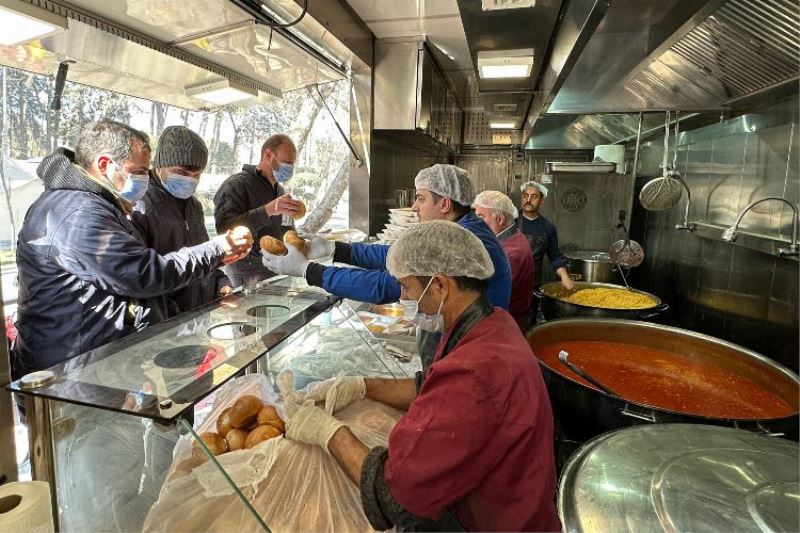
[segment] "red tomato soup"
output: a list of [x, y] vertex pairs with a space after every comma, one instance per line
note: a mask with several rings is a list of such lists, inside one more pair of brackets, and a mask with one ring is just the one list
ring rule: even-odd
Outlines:
[[569, 352], [569, 360], [626, 400], [666, 410], [705, 417], [743, 419], [765, 419], [778, 418], [792, 415], [797, 410], [779, 396], [744, 376], [704, 361], [698, 361], [681, 354], [632, 344], [603, 341], [565, 341], [535, 348], [535, 355], [551, 369], [586, 386], [596, 388], [558, 361], [558, 353], [562, 350]]

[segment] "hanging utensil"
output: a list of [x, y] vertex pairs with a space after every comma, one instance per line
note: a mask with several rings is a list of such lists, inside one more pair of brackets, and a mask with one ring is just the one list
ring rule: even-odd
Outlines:
[[654, 179], [645, 184], [639, 194], [640, 203], [646, 209], [652, 211], [659, 211], [669, 209], [676, 205], [681, 198], [684, 190], [689, 188], [683, 181], [677, 171], [678, 116], [676, 111], [676, 123], [673, 161], [671, 166], [668, 162], [670, 130], [670, 120], [671, 114], [667, 110], [665, 121], [664, 148], [663, 160], [660, 166], [662, 170], [662, 176]]
[[620, 396], [589, 374], [584, 370], [576, 365], [568, 361], [569, 353], [563, 350], [561, 350], [558, 355], [558, 360], [572, 371], [589, 382], [604, 393], [615, 398], [620, 398]]
[[[630, 239], [630, 223], [626, 225], [624, 221], [624, 215], [620, 212], [620, 226], [625, 230], [625, 239], [614, 242], [609, 249], [609, 258], [620, 267], [626, 267], [630, 268], [638, 266], [644, 261], [644, 251], [641, 245], [637, 242]], [[643, 114], [639, 113], [638, 129], [637, 133], [632, 174], [632, 181], [635, 183], [642, 129], [643, 118]]]

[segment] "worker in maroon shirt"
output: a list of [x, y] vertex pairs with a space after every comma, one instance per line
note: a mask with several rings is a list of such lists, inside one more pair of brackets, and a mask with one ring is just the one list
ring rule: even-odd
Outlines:
[[484, 191], [477, 195], [473, 203], [476, 215], [483, 220], [496, 235], [507, 255], [511, 267], [512, 283], [512, 290], [509, 311], [524, 334], [527, 330], [529, 321], [529, 311], [533, 300], [534, 268], [533, 256], [528, 240], [519, 230], [515, 222], [518, 212], [512, 200], [506, 195], [498, 191]]
[[[403, 298], [417, 300], [419, 325], [443, 332], [433, 360], [419, 387], [414, 379], [389, 379], [346, 377], [330, 380], [295, 403], [287, 403], [287, 439], [318, 445], [331, 454], [360, 490], [363, 509], [374, 530], [457, 531], [560, 531], [560, 525], [554, 501], [556, 482], [553, 448], [553, 415], [539, 364], [508, 311], [490, 305], [486, 295], [486, 281], [495, 271], [487, 250], [474, 234], [450, 221], [429, 221], [409, 229], [390, 247], [386, 263], [389, 273], [399, 281]], [[336, 411], [363, 397], [406, 411], [390, 433], [387, 447], [368, 448], [335, 416]], [[324, 409], [315, 404], [324, 401]]]

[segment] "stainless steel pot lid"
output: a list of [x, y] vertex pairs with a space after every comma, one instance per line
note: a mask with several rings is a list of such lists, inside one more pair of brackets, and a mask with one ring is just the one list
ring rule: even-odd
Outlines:
[[695, 424], [659, 424], [633, 427], [605, 434], [587, 443], [572, 456], [561, 477], [558, 497], [559, 511], [565, 531], [634, 531], [797, 531], [800, 524], [800, 480], [797, 443], [778, 438], [762, 436], [743, 430]]
[[573, 259], [587, 261], [593, 261], [605, 263], [612, 263], [610, 256], [607, 252], [597, 251], [578, 250], [576, 251], [565, 252], [566, 257]]

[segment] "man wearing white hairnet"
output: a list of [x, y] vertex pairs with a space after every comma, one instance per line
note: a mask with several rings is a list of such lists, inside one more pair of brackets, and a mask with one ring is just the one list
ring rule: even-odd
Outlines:
[[[571, 291], [574, 287], [574, 283], [569, 276], [566, 266], [567, 260], [559, 248], [557, 231], [554, 224], [539, 213], [540, 208], [548, 193], [548, 189], [543, 185], [535, 181], [529, 181], [522, 185], [520, 189], [522, 193], [522, 214], [518, 220], [519, 229], [528, 240], [533, 255], [534, 269], [534, 290], [538, 289], [542, 285], [544, 256], [547, 255], [553, 269], [560, 280], [564, 288]], [[531, 315], [532, 325], [536, 322], [540, 300], [535, 298], [532, 305]]]
[[[553, 453], [553, 417], [543, 377], [532, 350], [506, 310], [491, 306], [484, 290], [495, 269], [486, 248], [474, 234], [452, 222], [434, 221], [408, 229], [390, 249], [386, 268], [399, 282], [404, 298], [417, 300], [419, 311], [445, 331], [424, 380], [346, 377], [330, 380], [304, 398], [304, 405], [287, 419], [287, 439], [318, 445], [331, 454], [360, 490], [364, 510], [374, 530], [388, 529], [457, 531], [459, 527], [469, 531], [560, 531], [555, 505], [555, 469]], [[406, 411], [389, 435], [388, 447], [367, 448], [335, 415], [336, 411], [363, 397]]]
[[[304, 255], [289, 245], [287, 255], [277, 256], [262, 251], [264, 265], [274, 273], [305, 277], [309, 284], [319, 286], [331, 293], [347, 298], [374, 303], [396, 302], [400, 297], [400, 286], [395, 278], [386, 271], [386, 262], [389, 246], [380, 244], [360, 244], [334, 243], [317, 236], [306, 244]], [[475, 196], [475, 187], [469, 174], [464, 170], [452, 165], [437, 164], [419, 171], [415, 179], [416, 199], [413, 208], [419, 215], [422, 221], [447, 220], [455, 222], [477, 236], [488, 252], [494, 267], [494, 273], [488, 280], [487, 296], [492, 305], [508, 309], [511, 292], [511, 272], [507, 257], [496, 237], [486, 224], [470, 211], [470, 206]], [[433, 348], [439, 339], [435, 336], [420, 340], [420, 352], [425, 368], [433, 356]], [[334, 262], [345, 263], [362, 268], [356, 269], [322, 265], [308, 260], [332, 257]]]
[[532, 252], [527, 240], [517, 227], [515, 221], [518, 215], [518, 211], [509, 197], [499, 191], [483, 191], [476, 196], [473, 206], [476, 216], [483, 220], [496, 235], [506, 253], [511, 267], [512, 283], [512, 290], [509, 311], [524, 334], [527, 330], [530, 310], [533, 298], [533, 291], [534, 269]]

